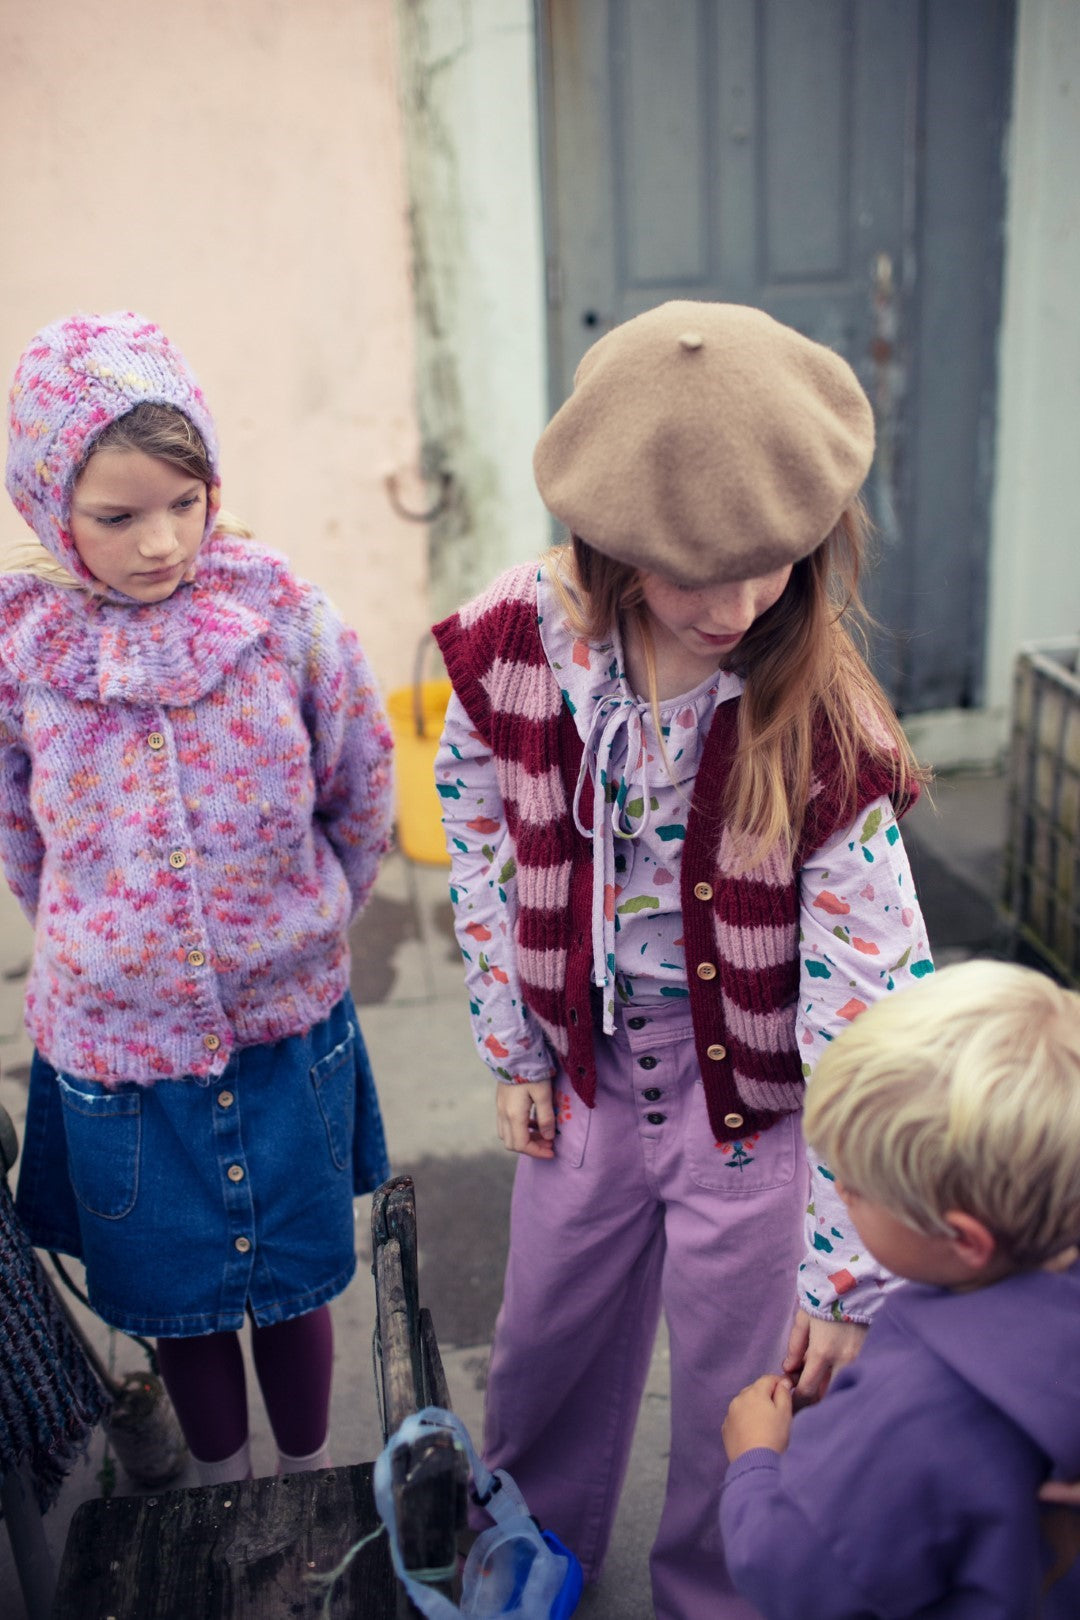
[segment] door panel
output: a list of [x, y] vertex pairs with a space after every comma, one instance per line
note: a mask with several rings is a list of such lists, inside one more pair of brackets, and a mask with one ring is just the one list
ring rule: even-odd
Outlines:
[[987, 0], [977, 8], [936, 0], [548, 0], [541, 13], [552, 404], [565, 397], [581, 354], [604, 329], [671, 297], [753, 303], [847, 356], [874, 402], [880, 446], [867, 490], [877, 525], [880, 562], [867, 595], [890, 633], [874, 646], [879, 671], [901, 708], [939, 707], [978, 701], [984, 608], [988, 461], [993, 421], [993, 361], [1000, 277], [1001, 155], [1013, 23], [1012, 0]]

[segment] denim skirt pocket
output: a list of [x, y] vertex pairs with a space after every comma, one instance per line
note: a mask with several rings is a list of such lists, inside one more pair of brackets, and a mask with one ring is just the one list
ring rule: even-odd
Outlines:
[[350, 1025], [347, 1037], [311, 1066], [310, 1072], [312, 1084], [326, 1131], [330, 1154], [335, 1167], [340, 1170], [351, 1164], [353, 1153], [353, 1134], [356, 1096], [355, 1031]]
[[122, 1219], [131, 1213], [138, 1195], [141, 1134], [141, 1096], [136, 1088], [110, 1092], [95, 1082], [71, 1079], [58, 1072], [57, 1079], [62, 1106], [70, 1179], [76, 1198], [86, 1211], [103, 1219]]

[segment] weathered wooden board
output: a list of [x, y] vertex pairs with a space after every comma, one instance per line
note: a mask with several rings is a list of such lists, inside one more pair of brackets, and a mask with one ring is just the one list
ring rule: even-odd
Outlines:
[[372, 1235], [373, 1263], [378, 1311], [376, 1354], [377, 1376], [381, 1365], [384, 1441], [398, 1428], [405, 1417], [421, 1405], [423, 1374], [419, 1345], [418, 1254], [415, 1191], [411, 1176], [399, 1176], [383, 1184], [372, 1196]]
[[[418, 1293], [418, 1251], [415, 1191], [411, 1177], [401, 1175], [376, 1190], [372, 1204], [372, 1238], [377, 1307], [374, 1358], [385, 1438], [389, 1438], [409, 1414], [431, 1404], [449, 1408], [449, 1393], [430, 1313], [420, 1307]], [[432, 1432], [395, 1452], [393, 1464], [394, 1502], [404, 1565], [407, 1570], [444, 1571], [444, 1577], [431, 1579], [433, 1587], [448, 1597], [453, 1591], [458, 1532], [465, 1523], [465, 1461], [448, 1435]], [[397, 1620], [410, 1620], [418, 1613], [401, 1588], [398, 1597]]]
[[[67, 1541], [51, 1620], [238, 1620], [317, 1620], [324, 1594], [309, 1576], [334, 1568], [352, 1544], [377, 1526], [370, 1462], [353, 1466], [227, 1485], [87, 1502], [75, 1513]], [[328, 1613], [335, 1620], [391, 1620], [396, 1611], [395, 1584], [385, 1534], [381, 1534], [356, 1556], [334, 1589]]]

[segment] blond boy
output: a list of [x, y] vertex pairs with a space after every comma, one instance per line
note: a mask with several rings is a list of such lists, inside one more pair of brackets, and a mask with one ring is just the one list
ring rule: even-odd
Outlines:
[[835, 1173], [839, 1189], [866, 1249], [906, 1282], [887, 1299], [855, 1364], [838, 1376], [824, 1402], [792, 1419], [792, 1388], [784, 1377], [762, 1377], [733, 1400], [722, 1432], [731, 1465], [720, 1510], [726, 1553], [736, 1587], [770, 1620], [930, 1620], [1008, 1620], [1080, 1614], [1080, 1570], [1052, 1552], [1041, 1533], [1037, 1493], [1048, 1480], [1080, 1477], [1080, 997], [1028, 968], [974, 960], [873, 1005], [822, 1057], [810, 1085], [804, 1123], [807, 1139]]

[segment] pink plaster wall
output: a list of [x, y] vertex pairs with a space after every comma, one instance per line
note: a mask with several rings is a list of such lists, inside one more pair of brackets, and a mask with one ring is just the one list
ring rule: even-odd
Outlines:
[[[222, 444], [225, 503], [329, 592], [359, 633], [384, 685], [407, 680], [416, 641], [427, 622], [425, 530], [393, 515], [384, 486], [386, 473], [398, 470], [410, 502], [424, 504], [418, 487], [411, 291], [392, 0], [51, 0], [0, 10], [0, 366], [5, 394], [17, 355], [38, 325], [75, 309], [135, 308], [157, 320], [189, 356], [217, 416]], [[0, 541], [19, 533], [19, 521], [5, 500]]]

